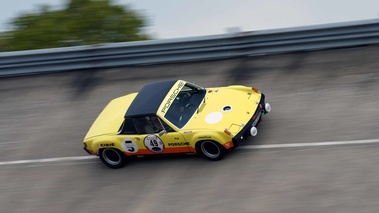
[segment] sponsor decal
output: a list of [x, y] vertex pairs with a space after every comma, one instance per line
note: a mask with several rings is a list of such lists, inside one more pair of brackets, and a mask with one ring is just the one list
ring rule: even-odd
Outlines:
[[200, 139], [211, 139], [211, 136], [200, 136], [202, 137], [197, 137]]
[[189, 146], [190, 145], [189, 142], [175, 142], [171, 143], [168, 143], [168, 146]]
[[173, 101], [177, 95], [180, 91], [183, 86], [184, 86], [184, 82], [180, 81], [176, 88], [173, 91], [166, 103], [164, 104], [162, 109], [161, 110], [162, 113], [166, 113], [168, 108], [170, 107]]
[[132, 153], [137, 153], [138, 151], [138, 145], [132, 140], [128, 138], [127, 138], [123, 140], [121, 146], [122, 144], [122, 148], [125, 152]]
[[102, 144], [98, 144], [98, 147], [106, 147], [115, 146], [115, 144], [113, 143], [104, 143]]
[[161, 139], [155, 135], [147, 135], [149, 136], [145, 137], [144, 142], [145, 147], [151, 151], [157, 153], [163, 152], [164, 150], [164, 145]]

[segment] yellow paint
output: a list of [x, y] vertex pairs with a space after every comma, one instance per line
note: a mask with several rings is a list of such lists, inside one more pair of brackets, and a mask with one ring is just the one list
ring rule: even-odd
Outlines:
[[[251, 87], [240, 86], [236, 85], [226, 87], [208, 88], [203, 102], [199, 107], [198, 112], [194, 114], [187, 124], [180, 129], [176, 127], [163, 117], [176, 95], [186, 82], [179, 79], [167, 94], [157, 112], [158, 116], [176, 131], [162, 134], [163, 135], [156, 134], [164, 143], [164, 149], [162, 153], [185, 152], [196, 152], [195, 145], [198, 141], [207, 140], [213, 140], [218, 142], [227, 149], [233, 147], [232, 137], [223, 131], [226, 129], [236, 136], [242, 128], [250, 120], [257, 108], [259, 102], [261, 98], [261, 94], [253, 91]], [[133, 93], [113, 100], [106, 106], [95, 121], [85, 137], [84, 141], [87, 145], [87, 149], [95, 153], [103, 146], [98, 144], [114, 144], [112, 147], [116, 148], [122, 151], [127, 155], [156, 154], [148, 150], [144, 143], [147, 135], [118, 135], [117, 133], [124, 119], [125, 113], [135, 97], [138, 93]], [[122, 148], [122, 141], [126, 138], [130, 138], [138, 147], [138, 152], [132, 153]], [[177, 142], [174, 144], [189, 144], [189, 146], [175, 146], [174, 148], [170, 142]], [[223, 107], [231, 107], [230, 111], [225, 111]]]

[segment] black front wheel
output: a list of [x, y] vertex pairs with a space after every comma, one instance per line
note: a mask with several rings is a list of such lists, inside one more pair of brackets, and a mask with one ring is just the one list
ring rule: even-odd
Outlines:
[[107, 166], [114, 169], [121, 168], [125, 165], [126, 161], [126, 156], [122, 152], [117, 149], [113, 148], [107, 148], [99, 150], [99, 154], [100, 160]]
[[222, 145], [217, 142], [213, 141], [200, 141], [202, 142], [198, 142], [196, 148], [198, 153], [207, 159], [210, 160], [214, 161], [221, 160], [224, 156], [226, 152], [226, 150]]

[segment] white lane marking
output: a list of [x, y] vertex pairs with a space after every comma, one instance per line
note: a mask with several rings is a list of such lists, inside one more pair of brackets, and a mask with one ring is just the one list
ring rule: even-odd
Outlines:
[[52, 158], [38, 159], [24, 160], [10, 161], [6, 161], [0, 162], [0, 165], [8, 165], [23, 164], [42, 163], [54, 162], [69, 161], [75, 161], [93, 159], [98, 158], [95, 156], [75, 156], [73, 157], [68, 157]]
[[27, 141], [13, 141], [11, 142], [0, 142], [0, 145], [13, 144], [21, 143], [25, 143]]
[[288, 148], [307, 147], [327, 146], [346, 145], [353, 145], [364, 144], [379, 143], [379, 139], [368, 139], [366, 140], [360, 140], [342, 141], [338, 141], [320, 142], [300, 143], [280, 144], [257, 145], [248, 145], [237, 147], [240, 149], [264, 149], [283, 148]]
[[72, 162], [60, 163], [56, 163], [40, 164], [26, 164], [18, 165], [18, 167], [25, 168], [31, 168], [40, 167], [55, 166], [59, 166], [76, 165], [83, 165], [94, 164], [98, 164], [98, 162], [92, 161], [91, 162], [89, 161], [80, 162], [74, 161], [70, 161]]
[[[238, 149], [264, 149], [283, 148], [287, 148], [310, 147], [325, 146], [348, 145], [353, 145], [366, 144], [379, 143], [379, 139], [369, 139], [365, 140], [361, 140], [341, 141], [319, 142], [301, 143], [279, 144], [257, 145], [246, 145], [238, 147]], [[6, 161], [0, 162], [0, 166], [5, 165], [29, 164], [38, 163], [60, 162], [65, 161], [75, 161], [86, 160], [97, 159], [97, 156], [73, 156], [71, 157], [48, 158], [42, 159], [21, 160], [13, 161]]]

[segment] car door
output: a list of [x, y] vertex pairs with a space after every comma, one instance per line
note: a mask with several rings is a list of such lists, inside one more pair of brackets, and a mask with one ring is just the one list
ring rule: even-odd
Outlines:
[[131, 120], [126, 120], [123, 129], [125, 134], [121, 135], [122, 145], [123, 151], [130, 155], [162, 154], [171, 153], [182, 153], [189, 152], [189, 143], [185, 139], [181, 133], [175, 131], [153, 114], [148, 116], [144, 116], [132, 118]]
[[[162, 141], [163, 145], [163, 149], [162, 152], [165, 153], [184, 153], [189, 152], [189, 143], [185, 141], [185, 139], [180, 133], [176, 132], [167, 132], [159, 135], [155, 134], [154, 136], [147, 137], [147, 141], [148, 140], [152, 138], [157, 138], [154, 140]], [[147, 144], [152, 145], [152, 143], [148, 141], [144, 143]]]
[[[165, 123], [154, 115], [153, 116], [149, 116], [149, 118], [145, 118], [144, 122], [145, 121], [150, 124], [145, 124], [146, 135], [143, 139], [144, 146], [150, 151], [157, 154], [162, 153], [182, 153], [189, 152], [189, 143], [185, 139], [181, 133], [175, 131], [171, 128]], [[147, 127], [150, 125], [152, 127]]]
[[152, 134], [134, 135], [119, 135], [118, 138], [121, 143], [122, 151], [128, 155], [141, 155], [158, 154], [181, 153], [185, 153], [190, 152], [189, 147], [189, 143], [185, 141], [184, 137], [180, 133], [176, 132], [168, 132], [160, 135], [159, 133]]

